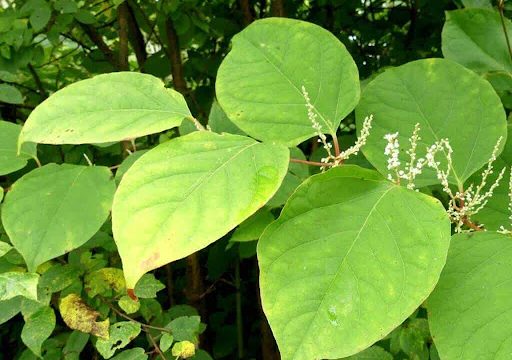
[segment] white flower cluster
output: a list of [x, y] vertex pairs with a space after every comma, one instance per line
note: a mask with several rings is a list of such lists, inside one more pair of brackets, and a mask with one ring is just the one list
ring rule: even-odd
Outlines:
[[373, 115], [369, 115], [364, 119], [362, 128], [360, 134], [356, 140], [355, 144], [346, 150], [341, 152], [339, 156], [336, 157], [336, 165], [340, 164], [351, 156], [353, 155], [357, 155], [363, 146], [365, 145], [370, 134], [370, 131], [372, 127]]
[[[428, 149], [427, 154], [427, 162], [428, 166], [436, 170], [437, 176], [441, 183], [444, 192], [448, 194], [450, 198], [448, 210], [447, 211], [452, 221], [455, 225], [455, 232], [462, 232], [464, 224], [472, 230], [483, 230], [483, 225], [479, 226], [471, 222], [471, 217], [475, 215], [483, 209], [491, 197], [503, 177], [506, 168], [502, 169], [493, 183], [484, 191], [488, 181], [488, 177], [494, 172], [493, 165], [498, 153], [502, 138], [500, 137], [497, 142], [489, 159], [486, 166], [481, 175], [481, 181], [479, 185], [472, 184], [464, 190], [462, 188], [453, 193], [449, 185], [448, 178], [452, 168], [452, 149], [447, 139], [437, 142]], [[440, 162], [435, 160], [435, 155], [442, 150], [445, 156], [447, 165], [446, 170], [440, 169]]]
[[415, 189], [415, 185], [414, 183], [416, 176], [422, 173], [426, 160], [422, 158], [417, 159], [416, 151], [418, 143], [421, 139], [419, 135], [420, 125], [417, 123], [411, 136], [409, 139], [410, 147], [406, 152], [408, 154], [410, 159], [404, 170], [400, 169], [401, 163], [399, 158], [400, 146], [398, 138], [399, 134], [398, 132], [391, 134], [385, 134], [384, 139], [388, 142], [383, 153], [388, 156], [387, 163], [387, 169], [394, 172], [394, 176], [390, 173], [388, 173], [388, 179], [391, 181], [395, 181], [398, 185], [402, 179], [407, 181], [407, 189]]
[[[325, 164], [325, 166], [321, 167], [321, 171], [331, 167], [339, 166], [352, 155], [357, 155], [361, 149], [366, 143], [372, 127], [373, 115], [368, 116], [364, 119], [361, 131], [354, 145], [344, 151], [340, 152], [338, 148], [335, 149], [340, 153], [332, 154], [332, 144], [328, 142], [326, 135], [322, 132], [322, 128], [320, 124], [317, 120], [317, 115], [315, 107], [312, 103], [306, 88], [302, 85], [302, 92], [307, 110], [308, 117], [312, 124], [313, 129], [315, 130], [319, 138], [318, 142], [323, 144], [323, 148], [327, 151], [327, 156], [321, 159], [321, 162]], [[345, 130], [350, 130], [356, 127], [351, 123]]]
[[[509, 185], [508, 183], [509, 189], [508, 195], [509, 199], [508, 210], [510, 215], [509, 216], [509, 225], [512, 225], [512, 168], [511, 166], [510, 172]], [[502, 225], [498, 231], [498, 232], [504, 234], [512, 234], [512, 230], [504, 229], [506, 228]]]

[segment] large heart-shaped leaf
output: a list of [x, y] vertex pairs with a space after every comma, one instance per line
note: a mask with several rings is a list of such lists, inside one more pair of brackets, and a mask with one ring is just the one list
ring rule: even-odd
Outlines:
[[39, 265], [46, 261], [66, 253], [82, 245], [96, 233], [108, 217], [115, 189], [115, 185], [110, 170], [105, 167], [49, 164], [30, 172], [18, 180], [6, 195], [1, 215], [4, 227], [13, 245], [23, 256], [30, 271], [35, 271]]
[[283, 359], [333, 359], [355, 354], [382, 338], [402, 322], [421, 304], [434, 288], [446, 259], [450, 236], [450, 224], [443, 207], [436, 199], [404, 188], [383, 180], [376, 172], [351, 165], [346, 165], [312, 177], [304, 182], [289, 199], [279, 219], [267, 227], [258, 244], [258, 258], [261, 270], [260, 283], [263, 307], [280, 349]]
[[[383, 151], [386, 145], [385, 134], [398, 132], [401, 146], [400, 159], [402, 163], [409, 163], [409, 158], [405, 151], [409, 146], [409, 139], [417, 122], [421, 125], [420, 135], [422, 139], [418, 146], [418, 157], [425, 157], [426, 147], [443, 138], [448, 138], [453, 150], [453, 175], [449, 179], [451, 183], [460, 185], [489, 160], [497, 140], [502, 137], [502, 148], [507, 135], [505, 112], [499, 98], [491, 85], [473, 72], [450, 60], [438, 59], [427, 59], [412, 62], [386, 71], [366, 86], [356, 111], [357, 119], [357, 126], [361, 128], [364, 118], [370, 114], [374, 115], [373, 127], [367, 143], [363, 150], [365, 156], [380, 173], [387, 174], [387, 158]], [[434, 171], [425, 171], [416, 181], [419, 186], [435, 184], [439, 182]], [[443, 158], [438, 154], [439, 160], [443, 162]]]
[[18, 137], [21, 131], [22, 127], [16, 124], [4, 121], [0, 121], [0, 175], [4, 175], [20, 169], [26, 166], [27, 162], [30, 158], [36, 158], [36, 144], [32, 143], [26, 143], [22, 146], [19, 154], [18, 155], [17, 147]]
[[114, 236], [122, 259], [127, 288], [132, 289], [143, 274], [172, 261], [185, 257], [217, 240], [260, 208], [272, 197], [279, 187], [288, 169], [289, 151], [285, 147], [259, 143], [247, 137], [227, 134], [221, 135], [204, 131], [199, 131], [164, 143], [146, 153], [131, 166], [122, 179], [114, 200], [113, 211], [113, 226]]
[[[512, 72], [512, 62], [509, 52], [499, 13], [491, 9], [465, 9], [446, 12], [446, 21], [442, 33], [442, 48], [444, 56], [449, 59], [453, 60], [477, 72], [502, 71]], [[512, 34], [512, 24], [509, 19], [504, 19], [508, 34]]]
[[282, 142], [290, 146], [294, 146], [316, 134], [307, 115], [302, 87], [307, 91], [324, 132], [334, 134], [342, 119], [353, 110], [359, 98], [359, 83], [357, 67], [345, 47], [335, 36], [319, 26], [302, 21], [283, 18], [271, 18], [254, 22], [243, 31], [234, 37], [232, 49], [220, 66], [216, 83], [217, 99], [227, 115], [240, 129], [257, 139]]
[[512, 352], [512, 289], [512, 243], [509, 236], [488, 232], [455, 235], [452, 240], [446, 265], [436, 288], [427, 302], [431, 332], [441, 359], [465, 360], [498, 359], [509, 359]]
[[20, 142], [30, 141], [38, 143], [55, 144], [67, 144], [100, 143], [125, 140], [163, 131], [180, 125], [183, 119], [191, 115], [182, 95], [173, 90], [165, 88], [162, 81], [150, 75], [131, 72], [119, 72], [101, 75], [74, 83], [55, 93], [37, 107], [30, 115], [20, 135]]

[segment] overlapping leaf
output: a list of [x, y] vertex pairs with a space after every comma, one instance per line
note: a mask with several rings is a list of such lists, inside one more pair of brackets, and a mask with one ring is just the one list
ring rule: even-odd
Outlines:
[[289, 151], [281, 146], [259, 143], [246, 137], [226, 134], [220, 135], [204, 131], [198, 131], [160, 145], [145, 154], [133, 164], [123, 177], [115, 197], [113, 208], [113, 232], [123, 263], [127, 288], [132, 289], [144, 273], [170, 262], [184, 257], [206, 246], [224, 235], [263, 206], [275, 194], [283, 179], [288, 167]]
[[277, 341], [283, 359], [339, 358], [355, 354], [382, 338], [403, 321], [420, 305], [434, 288], [446, 259], [449, 243], [450, 225], [442, 205], [435, 199], [382, 180], [376, 172], [347, 165], [312, 177], [300, 186], [287, 203], [280, 217], [266, 229], [258, 244], [258, 258], [261, 270], [260, 283], [263, 307]]
[[[17, 148], [18, 137], [22, 128], [21, 126], [10, 122], [0, 121], [0, 175], [4, 175], [20, 169], [27, 165], [27, 161], [31, 158], [36, 158], [36, 144], [32, 143], [26, 143], [22, 146], [19, 155]], [[1, 194], [0, 199], [1, 201]]]
[[460, 234], [453, 237], [447, 261], [439, 282], [427, 303], [431, 332], [441, 359], [465, 360], [488, 359], [508, 359], [512, 351], [512, 340], [509, 335], [512, 331], [512, 313], [511, 309], [512, 289], [510, 285], [512, 278], [512, 243], [509, 236], [488, 232], [479, 232], [470, 234]]
[[220, 66], [216, 83], [216, 92], [219, 103], [231, 121], [247, 134], [261, 140], [282, 142], [290, 146], [294, 146], [316, 134], [308, 118], [301, 86], [306, 88], [324, 132], [333, 134], [344, 117], [353, 110], [359, 98], [359, 83], [357, 67], [345, 47], [335, 36], [319, 26], [301, 21], [283, 18], [271, 18], [254, 22], [243, 31], [234, 37], [232, 49]]
[[65, 144], [101, 143], [128, 139], [159, 132], [180, 125], [184, 118], [191, 115], [182, 95], [173, 90], [165, 89], [162, 81], [150, 75], [131, 72], [119, 72], [101, 75], [74, 83], [55, 93], [37, 107], [30, 115], [22, 130], [20, 138], [21, 142], [31, 141], [36, 143]]

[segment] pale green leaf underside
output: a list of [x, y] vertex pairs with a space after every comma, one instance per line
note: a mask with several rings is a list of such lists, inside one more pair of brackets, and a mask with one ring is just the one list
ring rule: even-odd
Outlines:
[[48, 306], [44, 306], [27, 315], [24, 315], [24, 319], [25, 323], [21, 333], [21, 338], [23, 342], [32, 352], [40, 357], [41, 355], [41, 348], [45, 340], [50, 337], [55, 327], [56, 321], [56, 317], [53, 309]]
[[6, 196], [1, 216], [4, 227], [13, 245], [22, 254], [31, 272], [44, 262], [66, 253], [82, 245], [96, 233], [108, 217], [115, 189], [115, 185], [110, 170], [105, 167], [93, 167], [63, 164], [63, 165], [49, 164], [32, 171], [17, 181]]
[[450, 223], [441, 204], [435, 199], [382, 180], [376, 172], [348, 165], [312, 177], [303, 183], [288, 201], [279, 219], [267, 227], [258, 244], [258, 258], [261, 270], [260, 283], [263, 307], [280, 349], [283, 359], [330, 359], [344, 357], [357, 353], [382, 338], [403, 321], [422, 303], [435, 286], [445, 261], [449, 245]]
[[[405, 150], [409, 148], [409, 139], [416, 123], [420, 123], [422, 140], [418, 144], [418, 157], [425, 157], [426, 147], [443, 138], [448, 138], [453, 150], [453, 163], [454, 175], [449, 179], [452, 184], [461, 184], [487, 162], [499, 137], [503, 137], [502, 146], [506, 139], [506, 115], [500, 100], [491, 85], [473, 72], [452, 61], [443, 59], [426, 59], [408, 63], [399, 67], [390, 69], [378, 76], [365, 88], [356, 111], [357, 125], [360, 130], [364, 118], [370, 114], [374, 115], [371, 133], [363, 152], [372, 165], [383, 174], [387, 174], [387, 156], [383, 154], [387, 142], [383, 138], [385, 134], [399, 132], [401, 148], [400, 157], [402, 164], [408, 163], [409, 158]], [[424, 173], [417, 178], [417, 185], [422, 186], [435, 184], [439, 182], [433, 170], [425, 169]], [[438, 160], [443, 162], [443, 157], [438, 153]]]
[[101, 143], [125, 140], [163, 131], [180, 125], [184, 118], [191, 115], [182, 95], [173, 90], [166, 89], [162, 81], [150, 75], [131, 72], [118, 72], [96, 76], [90, 79], [79, 81], [56, 92], [38, 106], [30, 115], [22, 130], [20, 142], [30, 141], [38, 143], [63, 144]]
[[[446, 12], [446, 21], [442, 33], [442, 45], [443, 55], [447, 58], [456, 61], [470, 69], [481, 73], [492, 71], [512, 71], [512, 61], [509, 54], [505, 37], [499, 13], [492, 9], [465, 9]], [[509, 34], [512, 34], [512, 24], [509, 19], [504, 19]]]
[[36, 273], [14, 272], [0, 273], [0, 301], [10, 300], [17, 296], [21, 296], [33, 300], [37, 300], [37, 286], [39, 277]]
[[355, 106], [359, 98], [359, 81], [357, 67], [345, 47], [335, 36], [319, 26], [302, 21], [282, 18], [272, 18], [256, 21], [234, 37], [232, 49], [220, 66], [216, 83], [216, 90], [218, 101], [230, 120], [247, 134], [260, 140], [281, 142], [293, 147], [316, 134], [308, 117], [301, 89], [304, 85], [318, 114], [318, 120], [326, 133], [334, 133], [341, 121]]
[[133, 288], [138, 279], [145, 273], [175, 260], [183, 258], [217, 240], [264, 205], [278, 189], [288, 168], [289, 152], [285, 147], [259, 143], [247, 137], [226, 134], [222, 135], [204, 131], [199, 131], [164, 143], [146, 153], [132, 165], [123, 177], [114, 199], [113, 212], [113, 232], [123, 263], [123, 267], [128, 288]]
[[441, 359], [466, 360], [509, 359], [512, 352], [512, 305], [512, 288], [510, 284], [512, 280], [512, 240], [509, 236], [488, 232], [455, 235], [452, 240], [447, 262], [439, 282], [427, 303], [430, 329]]
[[36, 157], [36, 144], [32, 143], [26, 143], [22, 146], [19, 156], [17, 152], [17, 147], [18, 137], [22, 128], [20, 125], [4, 121], [0, 121], [0, 175], [4, 175], [18, 170], [26, 166], [28, 159]]

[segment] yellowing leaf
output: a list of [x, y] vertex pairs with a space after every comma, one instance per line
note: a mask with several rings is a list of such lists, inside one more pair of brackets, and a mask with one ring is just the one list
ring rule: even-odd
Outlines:
[[105, 339], [109, 339], [109, 319], [99, 322], [95, 321], [100, 314], [86, 305], [80, 297], [76, 294], [70, 294], [60, 301], [59, 309], [62, 317], [67, 326], [72, 329], [77, 330], [97, 336]]

